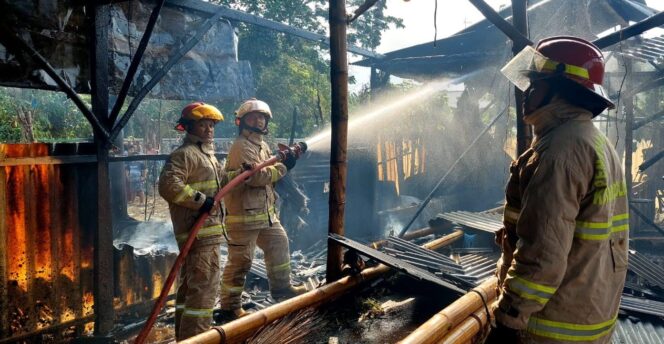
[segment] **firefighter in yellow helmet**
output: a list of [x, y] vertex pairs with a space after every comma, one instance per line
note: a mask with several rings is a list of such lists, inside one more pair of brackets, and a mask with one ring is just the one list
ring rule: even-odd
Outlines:
[[168, 202], [175, 236], [180, 248], [187, 241], [189, 231], [200, 214], [208, 211], [210, 215], [200, 229], [180, 271], [180, 277], [176, 300], [176, 319], [175, 324], [176, 340], [182, 340], [208, 330], [211, 324], [213, 308], [219, 285], [221, 270], [219, 261], [220, 255], [220, 245], [224, 239], [223, 212], [221, 204], [214, 204], [214, 196], [221, 187], [226, 184], [229, 175], [215, 158], [213, 143], [215, 124], [223, 120], [223, 116], [219, 110], [211, 105], [198, 102], [187, 105], [183, 110], [175, 130], [187, 132], [183, 144], [172, 152], [161, 173], [159, 181], [159, 193]]
[[[227, 209], [226, 221], [228, 240], [228, 261], [224, 269], [221, 287], [221, 321], [229, 321], [248, 314], [241, 308], [241, 294], [244, 288], [245, 278], [251, 266], [256, 245], [264, 251], [265, 262], [272, 296], [276, 301], [305, 292], [304, 287], [295, 287], [291, 285], [290, 274], [290, 255], [287, 234], [281, 225], [275, 208], [276, 194], [274, 184], [286, 174], [295, 164], [295, 156], [290, 156], [283, 162], [261, 169], [245, 182], [231, 191], [224, 199]], [[229, 151], [226, 164], [226, 171], [241, 169], [243, 165], [255, 165], [270, 158], [270, 148], [263, 138], [268, 133], [267, 126], [272, 116], [271, 108], [264, 102], [253, 98], [244, 102], [236, 112], [235, 122], [239, 129], [239, 133]]]
[[494, 314], [497, 326], [490, 333], [487, 343], [609, 343], [616, 323], [627, 268], [629, 217], [626, 186], [620, 158], [607, 138], [593, 125], [592, 118], [613, 105], [603, 92], [604, 59], [601, 51], [591, 43], [579, 38], [562, 36], [542, 39], [535, 48], [527, 46], [501, 70], [508, 79], [524, 92], [523, 109], [525, 122], [533, 126], [535, 138], [530, 148], [512, 164], [506, 191], [506, 204], [503, 221], [505, 226], [497, 235], [497, 242], [503, 248], [498, 268], [500, 294]]

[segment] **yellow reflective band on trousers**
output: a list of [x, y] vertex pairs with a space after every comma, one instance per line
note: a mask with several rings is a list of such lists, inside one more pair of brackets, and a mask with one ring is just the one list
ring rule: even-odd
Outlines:
[[276, 272], [285, 271], [289, 271], [290, 269], [290, 261], [288, 261], [282, 264], [276, 265], [272, 267], [272, 271]]
[[249, 215], [228, 215], [225, 219], [225, 223], [230, 224], [243, 223], [247, 223], [263, 221], [268, 221], [269, 217], [269, 213], [274, 213], [275, 209], [274, 207], [270, 207], [266, 213], [261, 213]]
[[185, 304], [176, 304], [175, 309], [176, 307], [176, 312], [182, 312], [185, 308]]
[[279, 177], [279, 173], [276, 167], [272, 166], [269, 166], [268, 168], [271, 174], [271, 181], [272, 183], [276, 183], [278, 181]]
[[182, 316], [185, 317], [212, 317], [213, 311], [213, 309], [203, 309], [185, 308], [183, 313]]
[[617, 313], [612, 319], [598, 324], [577, 324], [553, 321], [539, 318], [532, 316], [530, 317], [527, 329], [528, 332], [536, 335], [563, 341], [592, 341], [597, 339], [610, 333], [615, 325], [617, 317]]
[[[219, 235], [223, 235], [226, 230], [224, 225], [213, 225], [215, 226], [202, 227], [197, 234], [196, 238], [202, 238], [210, 236]], [[185, 233], [177, 234], [176, 239], [179, 244], [184, 243], [187, 239], [190, 233]]]
[[504, 221], [512, 224], [516, 224], [518, 221], [520, 214], [520, 209], [514, 208], [506, 205], [504, 209]]
[[543, 305], [546, 304], [556, 291], [556, 288], [543, 285], [532, 282], [518, 276], [513, 271], [509, 271], [508, 274], [511, 278], [507, 279], [506, 282], [511, 292], [513, 292], [526, 299], [533, 300]]
[[576, 222], [575, 237], [586, 240], [605, 240], [609, 238], [612, 233], [627, 231], [629, 228], [629, 213], [625, 213], [613, 216], [609, 222], [590, 222], [578, 221]]
[[222, 292], [227, 292], [233, 294], [240, 294], [244, 290], [244, 286], [235, 286], [224, 284], [222, 282], [221, 287]]

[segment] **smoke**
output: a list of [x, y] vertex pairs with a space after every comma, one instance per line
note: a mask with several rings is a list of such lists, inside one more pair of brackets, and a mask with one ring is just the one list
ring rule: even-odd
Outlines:
[[113, 244], [115, 248], [121, 250], [126, 245], [131, 245], [134, 249], [134, 254], [139, 255], [174, 253], [179, 253], [179, 251], [173, 231], [173, 227], [171, 222], [142, 222], [131, 226], [125, 227], [114, 240]]

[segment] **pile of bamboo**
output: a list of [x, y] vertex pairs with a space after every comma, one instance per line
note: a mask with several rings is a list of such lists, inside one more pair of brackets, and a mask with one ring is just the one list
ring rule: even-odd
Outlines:
[[[260, 328], [296, 311], [321, 304], [334, 299], [346, 293], [365, 282], [374, 279], [391, 269], [387, 266], [381, 264], [375, 267], [365, 269], [359, 275], [348, 276], [321, 287], [259, 311], [226, 324], [219, 326], [193, 337], [186, 339], [180, 343], [196, 343], [205, 344], [228, 343], [238, 343], [248, 338]], [[464, 235], [462, 231], [455, 232], [425, 244], [424, 248], [434, 250], [446, 246], [459, 239]]]
[[487, 328], [487, 311], [491, 311], [491, 306], [496, 298], [497, 277], [492, 277], [481, 284], [439, 312], [401, 341], [400, 344], [459, 343], [474, 343], [478, 337], [477, 335]]

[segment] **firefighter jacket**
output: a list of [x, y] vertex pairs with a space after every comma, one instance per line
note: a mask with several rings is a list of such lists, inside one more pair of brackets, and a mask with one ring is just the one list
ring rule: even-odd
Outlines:
[[[199, 209], [203, 204], [207, 196], [214, 197], [217, 191], [228, 182], [228, 174], [222, 168], [214, 154], [213, 143], [203, 143], [201, 139], [191, 134], [187, 134], [182, 145], [172, 152], [161, 173], [159, 180], [159, 194], [168, 202], [175, 235], [179, 245], [185, 244], [189, 231], [199, 216]], [[218, 244], [223, 241], [224, 228], [223, 221], [223, 210], [221, 202], [212, 208], [209, 216], [198, 232], [194, 246]]]
[[498, 270], [501, 293], [495, 315], [497, 320], [508, 327], [521, 330], [526, 342], [550, 343], [573, 341], [604, 343], [609, 342], [617, 318], [621, 295], [626, 275], [628, 250], [628, 207], [624, 175], [619, 157], [606, 137], [593, 126], [591, 113], [560, 100], [555, 100], [526, 118], [527, 122], [534, 126], [536, 137], [530, 148], [511, 166], [511, 176], [506, 189], [505, 226], [496, 238], [504, 250]]
[[[266, 167], [257, 172], [244, 183], [237, 186], [225, 197], [224, 201], [227, 208], [227, 214], [226, 223], [229, 228], [256, 229], [269, 227], [271, 223], [279, 223], [275, 207], [277, 195], [273, 185], [287, 173], [286, 166], [279, 162], [274, 165]], [[235, 140], [229, 151], [226, 164], [226, 171], [241, 169], [241, 163], [258, 164], [270, 158], [271, 154], [269, 147], [263, 140], [262, 135], [244, 130]]]

